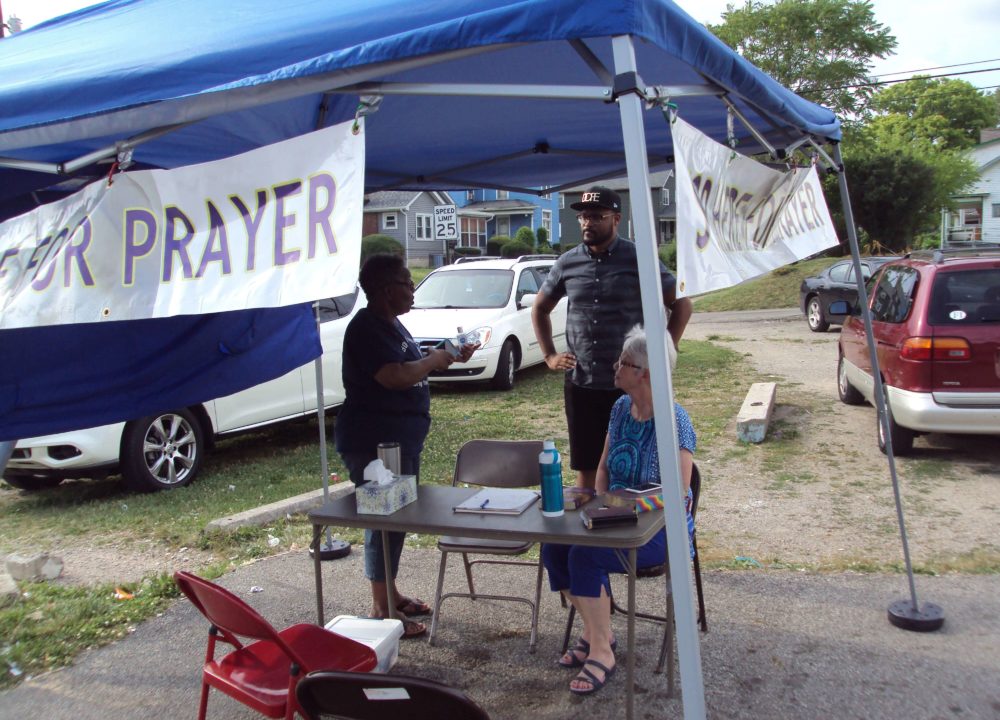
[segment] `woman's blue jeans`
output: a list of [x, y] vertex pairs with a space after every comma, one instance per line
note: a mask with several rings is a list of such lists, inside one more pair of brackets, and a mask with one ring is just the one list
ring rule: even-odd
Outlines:
[[[381, 531], [365, 530], [365, 575], [372, 582], [385, 582], [385, 567]], [[364, 483], [363, 476], [364, 469], [372, 460], [376, 459], [376, 455], [365, 453], [342, 453], [341, 457], [349, 473], [350, 479], [356, 486]], [[392, 577], [396, 578], [405, 538], [405, 532], [389, 532], [388, 535]], [[401, 474], [415, 475], [419, 483], [420, 455], [401, 455]]]

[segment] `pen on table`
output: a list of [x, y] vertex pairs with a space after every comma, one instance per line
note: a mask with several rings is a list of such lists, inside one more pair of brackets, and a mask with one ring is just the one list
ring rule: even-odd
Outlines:
[[489, 498], [488, 498], [483, 501], [479, 507], [484, 510], [489, 503]]

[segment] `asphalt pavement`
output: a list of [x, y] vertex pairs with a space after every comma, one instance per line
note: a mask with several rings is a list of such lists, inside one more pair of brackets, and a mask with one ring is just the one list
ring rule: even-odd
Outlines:
[[[820, 574], [758, 569], [706, 571], [703, 575], [710, 632], [699, 634], [706, 705], [709, 718], [756, 719], [1000, 719], [1000, 577], [993, 575], [917, 576], [918, 599], [942, 606], [946, 622], [940, 631], [923, 634], [897, 629], [886, 620], [889, 604], [909, 596], [906, 576], [856, 573]], [[452, 598], [445, 604], [436, 646], [421, 640], [402, 641], [396, 672], [432, 678], [460, 688], [483, 706], [494, 720], [550, 720], [624, 718], [624, 666], [596, 696], [578, 699], [567, 691], [572, 672], [556, 667], [566, 616], [555, 594], [543, 592], [537, 654], [528, 653], [529, 616], [525, 604]], [[126, 639], [83, 653], [71, 667], [33, 678], [0, 695], [0, 719], [32, 717], [78, 720], [126, 716], [162, 720], [195, 716], [208, 623], [182, 598], [159, 616], [136, 627]], [[315, 600], [311, 560], [303, 550], [274, 556], [241, 567], [218, 580], [280, 626], [315, 620]], [[682, 718], [681, 700], [667, 697], [665, 677], [652, 674], [660, 639], [660, 626], [637, 622], [636, 719]], [[359, 547], [347, 558], [324, 563], [326, 616], [365, 614], [370, 606]], [[399, 584], [403, 591], [431, 602], [440, 558], [436, 550], [405, 549]], [[493, 565], [476, 583], [480, 592], [531, 594], [533, 572]], [[208, 709], [209, 718], [258, 718], [256, 714], [213, 690]], [[638, 608], [663, 609], [663, 582], [647, 580], [638, 582]], [[713, 322], [745, 322], [750, 314], [761, 320], [792, 320], [797, 309], [752, 313], [711, 313]], [[449, 588], [463, 583], [460, 564], [454, 562], [447, 579]], [[615, 631], [624, 638], [625, 618], [615, 616]]]
[[[700, 637], [706, 705], [711, 718], [908, 718], [1000, 718], [1000, 577], [988, 576], [917, 577], [918, 595], [943, 607], [947, 621], [941, 631], [925, 634], [902, 631], [886, 622], [887, 606], [909, 592], [904, 575], [821, 574], [750, 569], [704, 572], [709, 631]], [[436, 647], [423, 640], [403, 640], [396, 672], [433, 678], [463, 689], [496, 719], [624, 718], [624, 666], [597, 696], [577, 699], [567, 691], [571, 673], [556, 666], [565, 618], [556, 596], [544, 592], [537, 654], [528, 654], [528, 612], [523, 604], [452, 598], [445, 605]], [[122, 717], [170, 719], [196, 716], [207, 623], [184, 598], [119, 642], [83, 653], [71, 667], [26, 680], [20, 686], [0, 694], [0, 718], [44, 717], [53, 720]], [[276, 627], [316, 619], [311, 560], [303, 550], [272, 556], [232, 571], [218, 581], [262, 612]], [[659, 626], [638, 622], [636, 718], [681, 718], [680, 699], [667, 699], [665, 679], [652, 673], [660, 636]], [[366, 613], [368, 601], [359, 547], [349, 557], [324, 563], [327, 616]], [[431, 601], [439, 557], [436, 550], [405, 549], [399, 585], [404, 592]], [[515, 591], [530, 595], [532, 571], [495, 566], [482, 575], [480, 592]], [[209, 705], [209, 718], [260, 717], [213, 690]], [[647, 579], [638, 583], [640, 607], [662, 608], [663, 584]], [[447, 582], [462, 583], [460, 563], [454, 563]], [[624, 638], [625, 619], [616, 615], [615, 630]]]

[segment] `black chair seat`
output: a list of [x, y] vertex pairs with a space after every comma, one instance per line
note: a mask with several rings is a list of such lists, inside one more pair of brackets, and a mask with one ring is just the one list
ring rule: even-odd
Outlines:
[[[451, 720], [489, 720], [488, 713], [462, 692], [435, 681], [411, 676], [329, 671], [318, 671], [309, 674], [298, 683], [296, 690], [298, 700], [308, 718], [318, 720], [322, 718], [345, 718], [351, 720], [423, 720], [427, 718], [447, 718]], [[394, 693], [390, 699], [378, 694], [379, 690], [389, 690]]]

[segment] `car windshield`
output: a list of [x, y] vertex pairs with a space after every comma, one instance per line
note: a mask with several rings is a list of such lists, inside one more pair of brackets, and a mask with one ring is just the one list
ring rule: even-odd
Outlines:
[[931, 323], [936, 325], [990, 323], [1000, 323], [1000, 268], [939, 272], [934, 283], [931, 299], [930, 318]]
[[502, 308], [508, 303], [513, 285], [514, 274], [511, 270], [495, 269], [469, 269], [452, 271], [434, 272], [427, 276], [416, 289], [414, 296], [414, 308], [424, 309], [445, 308]]

